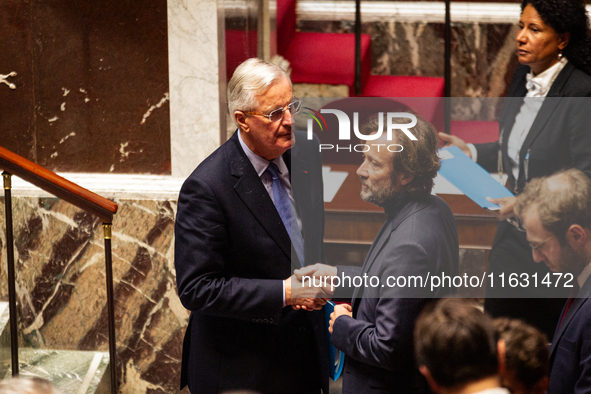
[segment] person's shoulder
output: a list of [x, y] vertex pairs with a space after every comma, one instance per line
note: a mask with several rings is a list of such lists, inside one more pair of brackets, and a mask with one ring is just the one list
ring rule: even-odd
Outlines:
[[430, 201], [439, 208], [444, 210], [447, 212], [452, 213], [450, 206], [440, 197], [439, 196], [434, 194], [430, 194], [429, 197]]
[[591, 76], [585, 72], [577, 68], [574, 68], [565, 87], [565, 95], [573, 97], [587, 97], [591, 96]]
[[436, 231], [449, 227], [450, 223], [455, 223], [454, 215], [449, 205], [442, 199], [438, 196], [431, 194], [420, 199], [423, 208], [418, 212], [421, 223], [428, 223], [429, 229]]
[[319, 140], [316, 134], [312, 133], [311, 139], [308, 135], [307, 131], [299, 130], [294, 130], [295, 143], [301, 150], [306, 151], [312, 151], [316, 152], [320, 150], [318, 148], [319, 146]]
[[236, 142], [233, 136], [203, 160], [202, 160], [185, 181], [185, 183], [190, 183], [193, 181], [199, 180], [206, 183], [214, 183], [219, 182], [221, 177], [225, 174], [230, 174], [230, 157], [236, 157], [236, 154], [231, 152], [233, 150], [237, 150]]
[[432, 211], [436, 211], [440, 212], [445, 215], [449, 215], [453, 216], [453, 212], [447, 203], [443, 199], [438, 196], [433, 194], [429, 194], [421, 199], [422, 203], [426, 206], [426, 213], [431, 213]]
[[513, 77], [513, 81], [517, 82], [520, 81], [525, 81], [526, 77], [526, 76], [530, 71], [530, 67], [526, 65], [519, 64], [515, 72]]
[[446, 226], [445, 224], [454, 218], [453, 213], [447, 203], [439, 197], [433, 194], [430, 194], [419, 197], [415, 197], [411, 199], [401, 213], [405, 217], [400, 224], [403, 227], [409, 226], [413, 227], [417, 227], [417, 223], [421, 223], [428, 224], [429, 229], [435, 229]]

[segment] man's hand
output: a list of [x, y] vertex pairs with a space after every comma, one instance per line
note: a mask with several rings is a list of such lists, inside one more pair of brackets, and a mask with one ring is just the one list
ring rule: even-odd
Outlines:
[[497, 211], [490, 211], [498, 218], [499, 222], [515, 216], [514, 207], [515, 202], [517, 197], [507, 197], [495, 199], [487, 197], [487, 201], [495, 204], [500, 205], [501, 208]]
[[315, 288], [316, 289], [322, 290], [323, 298], [334, 295], [334, 290], [332, 277], [336, 277], [338, 272], [336, 267], [318, 263], [313, 265], [301, 268], [294, 271], [294, 275], [297, 280], [302, 283], [302, 286]]
[[306, 266], [300, 269], [295, 270], [294, 273], [295, 277], [300, 281], [302, 281], [304, 276], [310, 277], [310, 278], [314, 277], [318, 278], [319, 277], [331, 277], [337, 275], [337, 267], [317, 263], [317, 264]]
[[285, 285], [285, 295], [286, 305], [290, 305], [295, 310], [303, 309], [308, 311], [315, 310], [320, 310], [331, 297], [321, 289], [313, 287], [308, 287], [304, 288], [299, 280], [294, 275], [284, 281]]
[[339, 304], [334, 307], [334, 312], [330, 315], [331, 319], [329, 323], [329, 331], [332, 335], [333, 331], [333, 326], [336, 319], [341, 316], [345, 315], [351, 317], [352, 317], [352, 308], [350, 305], [346, 304]]
[[450, 135], [445, 133], [439, 132], [439, 136], [445, 143], [445, 147], [454, 146], [456, 146], [462, 150], [468, 157], [472, 158], [472, 154], [468, 145], [465, 141], [458, 137]]

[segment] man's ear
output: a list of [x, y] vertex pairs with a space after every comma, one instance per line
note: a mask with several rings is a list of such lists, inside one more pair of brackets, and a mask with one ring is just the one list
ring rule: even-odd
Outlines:
[[398, 179], [399, 183], [401, 186], [405, 186], [411, 182], [414, 178], [414, 175], [406, 174], [407, 173], [402, 173], [398, 175]]
[[247, 115], [242, 111], [235, 111], [234, 114], [235, 119], [241, 131], [248, 133], [250, 130], [249, 126], [246, 121]]
[[433, 378], [429, 370], [425, 365], [420, 365], [419, 368], [420, 373], [424, 376], [428, 383], [432, 391], [436, 393], [440, 393], [442, 389], [442, 388]]
[[506, 372], [506, 344], [504, 340], [500, 339], [497, 343], [497, 349], [498, 355], [497, 353], [498, 361], [498, 372], [500, 377], [504, 376]]
[[589, 235], [581, 225], [577, 224], [572, 224], [568, 229], [565, 235], [566, 239], [568, 243], [574, 250], [579, 251], [583, 248], [589, 239]]

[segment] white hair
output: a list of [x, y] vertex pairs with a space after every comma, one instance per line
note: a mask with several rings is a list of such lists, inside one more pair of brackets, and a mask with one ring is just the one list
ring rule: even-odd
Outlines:
[[272, 84], [285, 78], [291, 83], [289, 76], [283, 69], [274, 64], [258, 58], [252, 58], [245, 61], [238, 66], [228, 84], [228, 107], [229, 111], [232, 116], [236, 110], [251, 111], [255, 109], [259, 104], [255, 96], [264, 93]]
[[11, 378], [13, 379], [1, 380], [0, 383], [0, 394], [60, 394], [60, 391], [50, 382], [41, 378], [33, 378], [29, 379], [19, 378]]

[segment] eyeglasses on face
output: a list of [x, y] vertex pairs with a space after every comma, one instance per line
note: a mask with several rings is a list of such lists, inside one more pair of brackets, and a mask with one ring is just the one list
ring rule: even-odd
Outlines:
[[555, 236], [553, 235], [551, 236], [542, 242], [538, 244], [533, 244], [532, 242], [528, 242], [530, 247], [531, 247], [532, 251], [538, 250], [541, 247], [547, 242]]
[[242, 111], [249, 114], [263, 116], [269, 119], [270, 122], [275, 122], [280, 121], [283, 119], [285, 111], [289, 110], [292, 116], [300, 112], [301, 108], [301, 100], [294, 98], [289, 104], [284, 107], [276, 109], [267, 114], [260, 113], [249, 111]]

